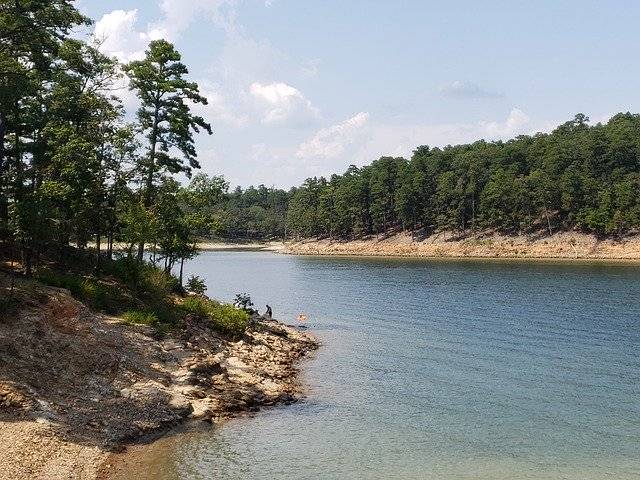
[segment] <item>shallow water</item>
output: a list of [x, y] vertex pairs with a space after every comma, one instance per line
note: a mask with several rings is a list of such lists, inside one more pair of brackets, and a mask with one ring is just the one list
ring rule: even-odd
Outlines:
[[640, 267], [623, 265], [293, 257], [261, 252], [207, 252], [194, 259], [185, 270], [206, 277], [211, 296], [231, 301], [235, 293], [247, 291], [263, 312], [265, 303], [272, 305], [275, 317], [292, 323], [299, 312], [307, 313], [309, 327], [325, 344], [317, 354], [303, 364], [309, 398], [295, 405], [266, 410], [254, 416], [233, 420], [214, 431], [187, 434], [168, 440], [136, 478], [185, 479], [570, 479], [640, 479]]

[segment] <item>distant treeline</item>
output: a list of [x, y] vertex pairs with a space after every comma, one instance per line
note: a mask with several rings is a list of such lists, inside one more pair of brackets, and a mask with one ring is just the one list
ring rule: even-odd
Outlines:
[[507, 233], [518, 233], [575, 229], [600, 235], [622, 235], [640, 228], [640, 114], [617, 114], [606, 124], [588, 125], [588, 118], [581, 114], [547, 134], [521, 136], [506, 142], [479, 142], [442, 148], [418, 147], [410, 159], [383, 157], [364, 167], [350, 166], [343, 175], [307, 179], [302, 185], [287, 192], [262, 187], [234, 191], [228, 199], [226, 231], [234, 235], [263, 236], [284, 236], [307, 237], [323, 236], [346, 239], [396, 230], [446, 230], [460, 232], [489, 229]]

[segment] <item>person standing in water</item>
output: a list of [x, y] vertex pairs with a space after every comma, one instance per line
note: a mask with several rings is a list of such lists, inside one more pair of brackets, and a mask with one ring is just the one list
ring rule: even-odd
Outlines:
[[272, 308], [268, 305], [266, 305], [266, 314], [265, 314], [270, 320], [272, 317]]

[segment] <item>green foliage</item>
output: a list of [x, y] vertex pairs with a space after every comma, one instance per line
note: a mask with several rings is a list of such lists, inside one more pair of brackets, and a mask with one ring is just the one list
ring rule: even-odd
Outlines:
[[147, 264], [139, 264], [133, 260], [125, 258], [105, 264], [105, 270], [110, 278], [98, 279], [94, 277], [43, 269], [37, 272], [36, 277], [41, 283], [69, 290], [74, 297], [96, 310], [115, 315], [121, 315], [127, 324], [145, 324], [153, 327], [162, 335], [180, 326], [182, 309], [175, 306], [172, 294], [177, 285], [177, 280], [162, 270]]
[[110, 284], [91, 277], [84, 277], [67, 273], [63, 273], [50, 270], [42, 270], [37, 272], [36, 278], [41, 282], [48, 285], [69, 290], [74, 297], [86, 303], [93, 308], [97, 310], [104, 311], [111, 314], [117, 314], [125, 308], [133, 303], [133, 298], [116, 285]]
[[400, 230], [449, 230], [465, 232], [481, 229], [492, 229], [507, 233], [576, 229], [601, 235], [620, 235], [640, 229], [640, 148], [640, 115], [617, 114], [606, 124], [588, 125], [588, 118], [580, 114], [551, 133], [522, 136], [506, 142], [484, 142], [440, 148], [418, 147], [410, 159], [383, 157], [367, 166], [359, 168], [352, 166], [342, 175], [333, 175], [329, 181], [322, 177], [309, 179], [289, 192], [287, 227], [292, 237], [322, 236], [348, 238]]
[[257, 311], [253, 307], [254, 305], [252, 301], [250, 296], [246, 293], [241, 293], [236, 295], [233, 304], [233, 306], [242, 310], [250, 315], [257, 313]]
[[[193, 134], [203, 130], [211, 134], [211, 126], [202, 118], [191, 113], [190, 105], [199, 103], [206, 105], [208, 100], [199, 94], [198, 85], [185, 79], [189, 69], [180, 61], [181, 56], [174, 46], [165, 40], [157, 40], [150, 43], [144, 59], [132, 62], [124, 66], [129, 77], [131, 90], [135, 91], [141, 103], [137, 115], [140, 129], [148, 138], [148, 149], [145, 161], [139, 164], [140, 171], [145, 187], [145, 207], [150, 208], [155, 197], [153, 190], [157, 175], [165, 172], [191, 174], [192, 169], [199, 168], [194, 142]], [[176, 151], [180, 153], [181, 157], [171, 155]]]
[[289, 198], [289, 194], [282, 190], [259, 185], [258, 187], [251, 186], [245, 189], [238, 187], [233, 191], [224, 195], [220, 201], [212, 207], [211, 211], [216, 221], [216, 227], [210, 233], [228, 238], [255, 239], [263, 239], [282, 238], [285, 234], [285, 225]]
[[187, 290], [195, 294], [200, 295], [204, 295], [207, 289], [206, 283], [200, 276], [193, 275], [188, 278], [186, 285]]
[[210, 320], [213, 328], [221, 333], [229, 336], [234, 339], [240, 339], [245, 332], [249, 318], [249, 314], [243, 310], [227, 304], [223, 304], [201, 297], [187, 297], [182, 304], [184, 311], [193, 315]]
[[199, 317], [207, 317], [211, 301], [203, 297], [192, 296], [184, 299], [182, 304], [182, 308], [188, 313], [195, 315]]
[[130, 310], [122, 313], [122, 318], [126, 323], [136, 325], [141, 325], [156, 326], [160, 324], [159, 320], [156, 314], [152, 312], [141, 311], [137, 310]]
[[163, 298], [176, 291], [179, 285], [177, 279], [167, 272], [153, 265], [146, 262], [141, 263], [129, 256], [125, 256], [109, 262], [102, 266], [104, 274], [112, 276], [119, 280], [137, 293], [145, 296]]

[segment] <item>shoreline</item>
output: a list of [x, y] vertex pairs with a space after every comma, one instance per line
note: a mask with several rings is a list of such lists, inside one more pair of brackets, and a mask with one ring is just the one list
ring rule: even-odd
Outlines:
[[418, 241], [412, 239], [411, 234], [403, 233], [392, 235], [383, 239], [370, 238], [350, 241], [334, 241], [327, 239], [310, 239], [285, 243], [282, 253], [294, 255], [393, 258], [414, 258], [450, 260], [513, 260], [586, 262], [590, 261], [640, 263], [640, 234], [627, 237], [621, 240], [607, 239], [602, 240], [590, 235], [571, 232], [558, 233], [552, 236], [533, 237], [529, 236], [506, 236], [495, 234], [481, 234], [461, 238], [442, 232]]
[[[120, 448], [101, 457], [94, 480], [127, 480], [140, 477], [139, 472], [147, 472], [146, 464], [154, 458], [154, 452], [158, 451], [164, 454], [168, 444], [183, 436], [197, 432], [204, 433], [220, 427], [225, 423], [233, 419], [253, 415], [267, 408], [293, 404], [304, 398], [305, 388], [299, 378], [299, 363], [310, 356], [321, 345], [314, 336], [295, 327], [276, 320], [258, 320], [264, 325], [277, 337], [292, 335], [305, 344], [300, 350], [293, 353], [282, 350], [287, 358], [278, 363], [280, 368], [273, 369], [263, 364], [269, 362], [269, 354], [264, 354], [265, 339], [261, 338], [256, 343], [258, 365], [252, 365], [259, 370], [259, 383], [252, 380], [238, 380], [242, 398], [239, 405], [234, 404], [217, 412], [213, 412], [209, 409], [202, 410], [201, 405], [188, 417], [176, 424], [133, 440]], [[264, 396], [264, 392], [256, 392], [257, 396], [248, 395], [244, 386], [273, 381], [277, 377], [286, 385], [285, 389], [276, 395]], [[253, 366], [241, 363], [237, 365], [238, 375], [244, 377], [248, 368]], [[233, 396], [235, 392], [231, 389], [227, 392]], [[229, 359], [236, 358], [232, 354]], [[277, 355], [277, 351], [272, 352]]]
[[[0, 365], [0, 480], [22, 478], [44, 479], [93, 478], [108, 479], [130, 447], [140, 450], [174, 432], [177, 426], [202, 425], [214, 428], [223, 420], [274, 405], [294, 403], [304, 395], [304, 388], [299, 377], [299, 361], [320, 346], [318, 340], [307, 332], [274, 320], [254, 319], [241, 339], [234, 342], [212, 330], [205, 322], [195, 318], [185, 319], [185, 330], [158, 340], [150, 327], [125, 325], [120, 319], [91, 311], [65, 290], [33, 284], [33, 299], [25, 298], [23, 308], [9, 321], [0, 322], [0, 349], [3, 353]], [[22, 347], [11, 348], [15, 342]]]
[[208, 242], [198, 242], [197, 247], [198, 251], [260, 251], [283, 252], [286, 248], [285, 244], [281, 241], [259, 242]]

